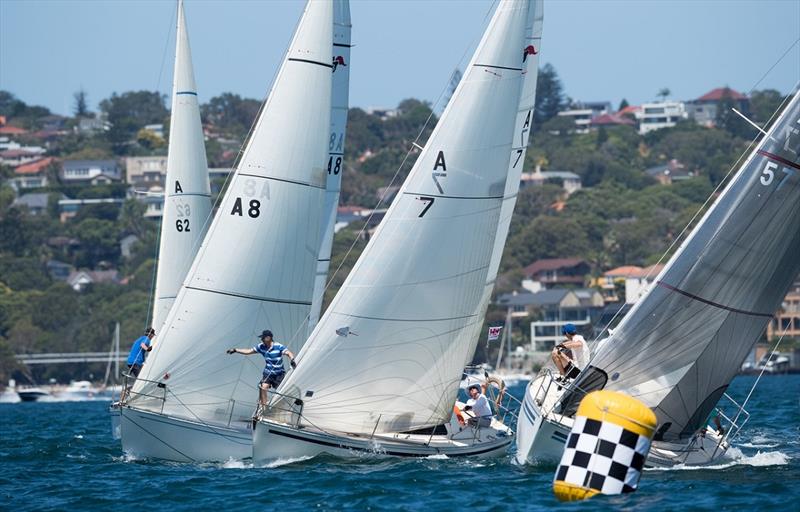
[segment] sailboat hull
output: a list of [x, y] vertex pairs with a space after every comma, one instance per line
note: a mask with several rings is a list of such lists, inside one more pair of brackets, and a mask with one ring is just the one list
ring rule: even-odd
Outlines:
[[[561, 459], [567, 439], [571, 431], [573, 420], [551, 412], [545, 412], [542, 407], [550, 407], [558, 400], [556, 394], [558, 390], [554, 387], [543, 393], [547, 389], [540, 384], [548, 377], [541, 376], [531, 382], [526, 391], [518, 421], [517, 450], [515, 457], [518, 464], [558, 463]], [[708, 429], [704, 436], [698, 436], [688, 443], [653, 442], [645, 466], [657, 468], [670, 467], [680, 464], [697, 466], [715, 463], [724, 456], [729, 446], [716, 432]]]
[[241, 428], [233, 428], [201, 423], [141, 410], [126, 406], [119, 409], [122, 444], [123, 451], [128, 455], [139, 458], [151, 458], [181, 462], [221, 462], [233, 459], [239, 460], [251, 457], [252, 451], [252, 437], [250, 428], [244, 424]]
[[324, 453], [342, 457], [359, 457], [368, 454], [405, 457], [424, 457], [440, 455], [451, 457], [473, 456], [480, 457], [489, 457], [505, 454], [513, 440], [513, 434], [508, 429], [502, 430], [491, 428], [474, 430], [469, 427], [469, 432], [460, 439], [454, 439], [447, 435], [388, 434], [368, 436], [340, 433], [335, 434], [304, 428], [300, 429], [281, 423], [261, 420], [256, 425], [253, 435], [253, 460], [256, 465], [279, 459], [291, 459], [312, 457]]

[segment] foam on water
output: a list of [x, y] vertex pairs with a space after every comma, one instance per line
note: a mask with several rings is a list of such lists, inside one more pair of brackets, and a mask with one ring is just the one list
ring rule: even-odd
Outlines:
[[225, 469], [249, 469], [253, 468], [253, 462], [246, 462], [242, 460], [230, 458], [220, 466]]
[[782, 452], [778, 451], [763, 452], [759, 451], [755, 455], [747, 456], [737, 448], [731, 447], [722, 459], [726, 461], [719, 464], [709, 465], [688, 465], [680, 464], [672, 467], [664, 468], [645, 468], [646, 471], [673, 471], [714, 470], [725, 469], [737, 466], [750, 466], [757, 467], [780, 466], [789, 464], [791, 457]]
[[445, 460], [450, 458], [445, 454], [433, 454], [435, 455], [430, 455], [426, 457], [427, 459], [436, 460]]
[[[257, 467], [266, 468], [275, 468], [295, 463], [304, 461], [313, 458], [313, 456], [301, 456], [303, 457], [289, 458], [280, 458], [269, 462]], [[253, 467], [252, 463], [250, 467]]]

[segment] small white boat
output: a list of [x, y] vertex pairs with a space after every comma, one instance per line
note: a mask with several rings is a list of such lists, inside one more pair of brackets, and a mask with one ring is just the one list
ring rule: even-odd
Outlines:
[[91, 382], [87, 381], [72, 381], [68, 387], [61, 391], [55, 394], [55, 398], [60, 401], [110, 401], [112, 397], [110, 390], [97, 388], [93, 386]]
[[26, 402], [32, 402], [51, 398], [51, 394], [47, 391], [41, 388], [37, 387], [24, 387], [22, 388], [17, 388], [16, 391], [21, 401]]

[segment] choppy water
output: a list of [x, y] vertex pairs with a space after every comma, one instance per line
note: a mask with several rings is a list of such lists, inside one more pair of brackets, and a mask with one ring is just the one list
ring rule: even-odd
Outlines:
[[[599, 497], [583, 503], [558, 505], [550, 490], [555, 467], [516, 467], [509, 457], [487, 460], [433, 458], [414, 460], [368, 456], [354, 461], [324, 456], [298, 461], [284, 461], [255, 469], [249, 461], [199, 465], [132, 460], [123, 455], [118, 443], [111, 438], [106, 402], [0, 404], [0, 510], [109, 510], [113, 509], [208, 510], [419, 510], [433, 511], [461, 509], [471, 511], [543, 510], [555, 506], [593, 510], [621, 509], [652, 510], [725, 510], [766, 509], [795, 510], [800, 496], [800, 376], [765, 376], [750, 403], [751, 420], [731, 452], [732, 458], [711, 468], [680, 468], [646, 471], [635, 494], [617, 497]], [[743, 398], [755, 378], [738, 377], [729, 391], [736, 398]]]

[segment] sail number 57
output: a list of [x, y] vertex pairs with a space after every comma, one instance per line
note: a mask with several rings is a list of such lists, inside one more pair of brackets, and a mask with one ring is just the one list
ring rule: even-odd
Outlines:
[[772, 184], [779, 169], [784, 175], [777, 188], [778, 191], [783, 187], [786, 181], [790, 176], [794, 175], [796, 171], [794, 169], [790, 169], [786, 167], [779, 166], [776, 162], [767, 160], [761, 174], [760, 179], [761, 184], [765, 186]]

